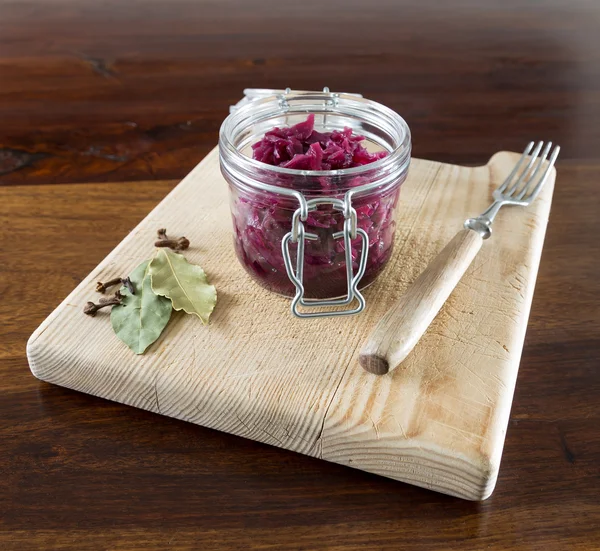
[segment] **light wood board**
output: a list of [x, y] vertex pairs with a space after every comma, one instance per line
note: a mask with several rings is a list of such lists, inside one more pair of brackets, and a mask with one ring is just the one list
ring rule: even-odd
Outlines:
[[[419, 344], [400, 368], [384, 377], [366, 373], [357, 362], [360, 347], [378, 319], [454, 235], [466, 217], [479, 214], [490, 202], [491, 192], [509, 172], [519, 155], [504, 152], [494, 155], [487, 166], [468, 168], [415, 159], [400, 195], [396, 249], [384, 274], [365, 292], [368, 308], [358, 316], [304, 320], [292, 318], [287, 299], [268, 293], [252, 282], [238, 263], [233, 251], [227, 187], [219, 171], [217, 151], [213, 151], [181, 182], [65, 300], [30, 337], [27, 350], [31, 371], [39, 379], [91, 394], [471, 500], [486, 499], [495, 486], [553, 190], [555, 173], [537, 200], [529, 209], [505, 208], [497, 217], [492, 238], [487, 242]], [[136, 356], [113, 334], [107, 310], [90, 319], [81, 312], [85, 302], [98, 298], [94, 283], [131, 272], [139, 263], [152, 255], [155, 232], [165, 226], [171, 235], [186, 235], [192, 244], [185, 257], [203, 266], [218, 291], [218, 302], [208, 327], [181, 312], [174, 313], [164, 334], [141, 356]]]

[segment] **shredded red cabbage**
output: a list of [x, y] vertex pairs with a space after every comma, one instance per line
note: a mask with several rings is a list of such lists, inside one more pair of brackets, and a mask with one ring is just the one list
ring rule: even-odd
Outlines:
[[306, 120], [291, 127], [283, 128], [277, 127], [267, 132], [262, 139], [253, 145], [253, 158], [270, 165], [299, 170], [332, 170], [343, 169], [365, 165], [387, 156], [387, 151], [371, 153], [361, 144], [365, 137], [358, 135], [354, 135], [351, 128], [346, 128], [342, 131], [335, 130], [331, 132], [319, 132], [314, 129], [314, 114], [310, 114]]
[[[298, 205], [294, 200], [275, 195], [251, 194], [233, 188], [232, 210], [235, 234], [235, 246], [238, 257], [251, 275], [263, 286], [280, 294], [293, 295], [296, 290], [286, 274], [281, 247], [282, 238], [291, 230], [293, 214]], [[354, 134], [350, 128], [321, 133], [314, 129], [314, 115], [310, 114], [307, 120], [288, 128], [275, 128], [267, 132], [262, 139], [253, 145], [253, 158], [270, 165], [303, 170], [325, 170], [350, 168], [371, 163], [386, 156], [386, 150], [370, 154], [361, 143], [365, 138]], [[333, 234], [344, 229], [344, 215], [327, 204], [322, 206], [310, 213], [305, 223], [306, 231], [317, 234], [320, 239], [305, 242], [304, 283], [306, 298], [330, 298], [345, 295], [347, 290], [344, 239], [334, 239]], [[392, 252], [395, 228], [394, 214], [400, 185], [355, 197], [352, 203], [358, 214], [358, 226], [366, 231], [369, 237], [367, 268], [359, 287], [364, 287], [374, 280], [384, 267]], [[343, 191], [334, 178], [318, 178], [319, 189], [314, 192], [343, 196]], [[353, 272], [356, 273], [361, 252], [361, 240], [352, 241]], [[296, 182], [292, 178], [284, 181], [278, 180], [276, 184], [299, 188], [306, 186], [306, 181]], [[351, 187], [367, 183], [363, 178], [356, 178], [349, 182], [346, 178], [343, 188]], [[295, 259], [296, 245], [291, 245], [291, 255]]]

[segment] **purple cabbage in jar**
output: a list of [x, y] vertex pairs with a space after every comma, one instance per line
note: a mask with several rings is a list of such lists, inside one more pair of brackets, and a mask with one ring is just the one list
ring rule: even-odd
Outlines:
[[275, 128], [265, 134], [263, 138], [252, 146], [254, 159], [270, 165], [299, 170], [336, 170], [356, 167], [365, 165], [387, 156], [386, 150], [370, 154], [362, 144], [364, 137], [353, 133], [351, 128], [346, 128], [342, 131], [322, 132], [314, 131], [314, 114], [310, 114], [306, 120], [291, 127], [283, 128]]
[[[240, 260], [250, 274], [264, 287], [279, 294], [293, 296], [296, 290], [286, 274], [281, 248], [282, 239], [291, 229], [293, 215], [298, 206], [297, 201], [281, 195], [250, 193], [235, 189], [232, 198], [235, 249]], [[274, 128], [252, 146], [253, 158], [270, 165], [301, 170], [334, 170], [366, 165], [386, 156], [386, 151], [371, 153], [362, 144], [364, 137], [354, 134], [349, 127], [341, 131], [319, 132], [314, 129], [314, 115], [309, 115], [307, 120], [289, 128]], [[310, 213], [305, 224], [305, 231], [319, 235], [317, 241], [305, 240], [304, 269], [305, 298], [332, 298], [345, 295], [347, 291], [344, 239], [333, 239], [333, 234], [344, 229], [344, 216], [329, 205], [320, 205], [317, 210]], [[377, 277], [390, 257], [393, 247], [395, 227], [394, 218], [400, 185], [388, 188], [384, 193], [379, 190], [353, 197], [353, 205], [357, 212], [358, 224], [370, 237], [366, 271], [358, 287], [365, 287]], [[323, 195], [342, 198], [346, 189], [369, 183], [360, 177], [344, 183], [343, 191], [336, 185], [335, 178], [322, 177], [315, 180], [314, 189], [307, 189], [303, 181], [302, 192], [308, 197]], [[353, 273], [357, 271], [363, 241], [357, 239], [352, 241]], [[276, 181], [279, 186], [295, 187], [294, 175]], [[291, 254], [294, 259], [297, 245], [291, 244]]]

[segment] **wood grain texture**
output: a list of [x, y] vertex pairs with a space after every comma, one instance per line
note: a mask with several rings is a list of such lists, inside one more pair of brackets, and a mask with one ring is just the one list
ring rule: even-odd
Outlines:
[[[481, 503], [460, 500], [270, 446], [43, 383], [31, 376], [25, 355], [25, 343], [32, 332], [55, 307], [175, 184], [166, 182], [7, 187], [0, 189], [0, 280], [2, 299], [0, 303], [0, 542], [9, 551], [61, 549], [77, 551], [104, 549], [151, 550], [234, 549], [271, 548], [285, 550], [466, 550], [497, 549], [594, 550], [600, 537], [600, 509], [597, 490], [600, 477], [600, 386], [598, 324], [600, 317], [600, 244], [595, 233], [600, 197], [595, 191], [600, 180], [600, 164], [562, 162], [544, 248], [497, 487], [491, 498]], [[132, 200], [123, 202], [122, 189]]]
[[596, 98], [600, 82], [600, 4], [594, 0], [505, 0], [500, 8], [495, 0], [419, 0], [371, 0], [367, 11], [363, 0], [283, 2], [276, 0], [169, 0], [104, 0], [1, 0], [0, 15], [0, 182], [6, 184], [89, 182], [182, 178], [214, 147], [221, 122], [246, 86], [320, 90], [325, 84], [335, 91], [357, 91], [403, 114], [413, 131], [415, 156], [457, 163], [485, 163], [492, 151], [519, 150], [532, 139], [551, 139], [562, 146], [561, 158], [595, 159], [600, 141], [600, 105]]
[[400, 298], [385, 314], [369, 335], [366, 342], [361, 349], [359, 357], [361, 365], [369, 372], [379, 375], [385, 374], [399, 366], [414, 348], [454, 289], [480, 249], [483, 241], [479, 234], [462, 228], [432, 261]]
[[[0, 0], [0, 186], [0, 258], [0, 541], [4, 550], [190, 550], [275, 549], [280, 551], [334, 550], [596, 550], [600, 539], [599, 473], [600, 457], [600, 277], [600, 242], [597, 237], [600, 171], [600, 61], [600, 3], [593, 0], [423, 1], [396, 0], [346, 1], [286, 3], [270, 1], [106, 0]], [[497, 488], [485, 502], [466, 502], [365, 473], [37, 381], [28, 369], [24, 345], [34, 329], [175, 184], [159, 178], [182, 178], [215, 144], [219, 124], [244, 85], [318, 88], [326, 84], [334, 89], [357, 90], [400, 111], [411, 124], [416, 157], [471, 164], [484, 164], [493, 150], [518, 150], [531, 139], [551, 139], [563, 146], [551, 216], [541, 262]]]
[[[519, 155], [499, 152], [486, 167], [464, 168], [415, 159], [403, 188], [394, 257], [385, 273], [367, 292], [368, 312], [348, 319], [297, 320], [290, 315], [287, 300], [258, 288], [237, 264], [232, 247], [227, 185], [220, 174], [216, 149], [81, 283], [33, 334], [28, 344], [28, 356], [33, 374], [45, 381], [231, 433], [472, 500], [488, 498], [495, 484], [553, 188], [553, 178], [536, 203], [524, 212], [509, 211], [498, 221], [496, 242], [481, 255], [400, 374], [379, 378], [360, 370], [357, 353], [370, 329], [448, 238], [466, 214], [483, 210], [493, 189], [508, 175]], [[166, 226], [171, 234], [188, 236], [192, 244], [185, 256], [201, 264], [218, 289], [219, 301], [208, 328], [177, 312], [158, 341], [142, 356], [135, 357], [113, 334], [109, 323], [102, 323], [101, 315], [88, 319], [80, 312], [96, 282], [127, 273], [152, 254], [155, 230]]]

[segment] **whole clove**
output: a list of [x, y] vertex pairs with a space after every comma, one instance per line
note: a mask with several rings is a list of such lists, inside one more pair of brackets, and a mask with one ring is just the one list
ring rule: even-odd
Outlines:
[[176, 239], [170, 239], [166, 233], [166, 229], [163, 228], [158, 230], [157, 235], [157, 240], [154, 245], [157, 247], [167, 247], [177, 251], [181, 251], [189, 248], [190, 243], [188, 239], [184, 237], [180, 237]]
[[118, 290], [113, 296], [109, 297], [104, 297], [100, 299], [98, 304], [91, 302], [87, 302], [83, 310], [84, 314], [94, 317], [99, 309], [111, 306], [120, 305], [123, 297]]
[[[183, 236], [176, 239], [169, 238], [164, 227], [157, 231], [157, 239], [155, 243], [155, 247], [167, 247], [177, 251], [182, 251], [189, 248], [190, 244], [189, 240]], [[107, 307], [121, 304], [122, 296], [118, 290], [113, 296], [100, 298], [97, 304], [93, 302], [87, 302], [83, 310], [85, 314], [93, 317], [101, 309]], [[96, 286], [96, 291], [103, 294], [111, 287], [118, 285], [123, 285], [133, 296], [135, 293], [135, 289], [130, 277], [123, 278], [119, 276], [104, 283], [99, 281]]]
[[112, 279], [105, 283], [97, 282], [96, 291], [101, 293], [105, 293], [107, 289], [115, 285], [120, 284], [124, 285], [128, 289], [131, 294], [135, 294], [135, 290], [133, 285], [129, 277], [123, 278], [119, 278]]

